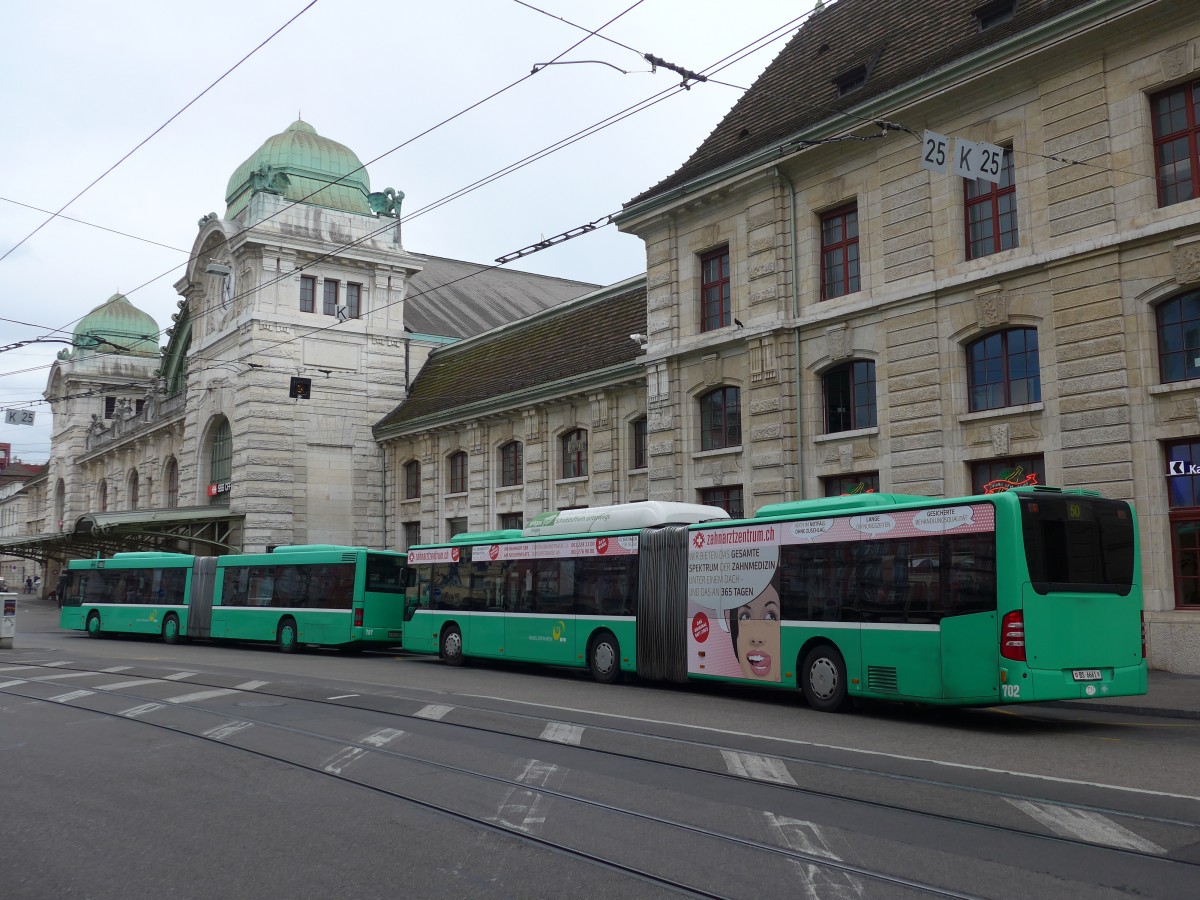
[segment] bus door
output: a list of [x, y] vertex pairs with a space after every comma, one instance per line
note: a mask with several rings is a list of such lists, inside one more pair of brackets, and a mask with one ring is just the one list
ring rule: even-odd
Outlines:
[[521, 573], [516, 580], [519, 588], [514, 604], [504, 616], [505, 657], [554, 664], [572, 664], [577, 662], [575, 610], [575, 560], [571, 558], [519, 561]]
[[459, 570], [466, 573], [469, 582], [470, 631], [463, 634], [465, 652], [472, 655], [506, 658], [509, 654], [505, 651], [505, 593], [514, 582], [514, 570], [518, 563], [512, 561], [491, 560], [484, 562], [460, 563]]
[[401, 641], [405, 611], [405, 594], [407, 578], [407, 570], [402, 557], [366, 552], [365, 581], [362, 603], [362, 616], [363, 638], [371, 641], [388, 640]]

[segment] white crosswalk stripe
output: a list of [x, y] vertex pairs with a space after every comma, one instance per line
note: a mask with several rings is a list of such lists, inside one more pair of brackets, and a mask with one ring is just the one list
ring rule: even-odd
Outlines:
[[237, 690], [248, 691], [256, 690], [269, 684], [269, 682], [267, 681], [252, 680], [235, 686]]
[[57, 680], [62, 680], [74, 678], [86, 677], [96, 673], [90, 672], [72, 672], [53, 675], [40, 676], [32, 677], [27, 680], [39, 682], [47, 682]]
[[[864, 890], [862, 883], [850, 873], [797, 860], [795, 864], [802, 893], [813, 900], [834, 900], [838, 898], [862, 897]], [[820, 826], [813, 822], [780, 816], [770, 812], [764, 812], [767, 824], [781, 843], [791, 849], [808, 855], [841, 862], [841, 858], [831, 849], [827, 838]]]
[[160, 679], [152, 678], [145, 678], [141, 679], [133, 679], [96, 686], [93, 688], [96, 690], [118, 690], [151, 684], [159, 683]]
[[383, 747], [406, 734], [404, 730], [385, 728], [367, 735], [360, 739], [360, 743], [364, 743], [379, 748]]
[[580, 745], [584, 727], [565, 723], [549, 722], [539, 737], [543, 740], [573, 745]]
[[115, 673], [120, 672], [127, 671], [133, 668], [132, 666], [115, 666], [99, 670], [100, 672], [111, 673]]
[[233, 689], [215, 689], [185, 694], [170, 698], [166, 698], [166, 702], [175, 704], [196, 702], [234, 694], [239, 692]]
[[222, 740], [245, 729], [252, 727], [253, 723], [237, 720], [233, 720], [202, 733], [207, 737], [217, 740]]
[[124, 710], [119, 713], [120, 715], [131, 718], [135, 718], [141, 715], [163, 708], [163, 704], [157, 703], [147, 703]]
[[431, 704], [424, 707], [413, 715], [417, 717], [425, 718], [435, 720], [439, 720], [454, 709], [454, 706], [435, 704]]
[[14, 687], [15, 686], [20, 685], [28, 683], [24, 680], [17, 679], [4, 682], [0, 682], [0, 688]]
[[1041, 804], [1006, 797], [1011, 804], [1060, 836], [1126, 849], [1165, 855], [1166, 850], [1155, 843], [1127, 829], [1098, 813], [1050, 804]]
[[199, 673], [193, 672], [178, 672], [164, 676], [162, 680], [175, 681], [185, 679], [194, 676]]
[[733, 775], [757, 780], [789, 785], [797, 785], [783, 761], [777, 758], [726, 750], [721, 750], [729, 772]]
[[65, 703], [91, 695], [95, 692], [88, 690], [78, 690], [48, 698], [54, 702]]

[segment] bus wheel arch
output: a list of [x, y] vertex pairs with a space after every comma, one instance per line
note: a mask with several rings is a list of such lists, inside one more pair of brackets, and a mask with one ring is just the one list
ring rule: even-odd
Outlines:
[[835, 712], [844, 707], [848, 697], [848, 675], [844, 658], [836, 646], [828, 640], [816, 640], [802, 648], [797, 671], [798, 682], [806, 701], [813, 710], [824, 712]]
[[92, 610], [87, 614], [85, 630], [89, 637], [98, 638], [101, 636], [101, 619], [98, 611]]
[[294, 618], [287, 616], [280, 620], [277, 629], [277, 641], [278, 649], [283, 653], [296, 653], [299, 647], [297, 626]]
[[621, 676], [619, 642], [613, 633], [605, 628], [594, 632], [588, 642], [587, 661], [589, 670], [594, 680], [600, 683], [607, 684], [615, 683]]
[[162, 630], [162, 639], [165, 644], [177, 644], [180, 640], [179, 619], [174, 613], [170, 613], [164, 618]]
[[457, 624], [452, 622], [444, 624], [439, 640], [439, 656], [444, 663], [453, 666], [460, 666], [464, 663], [463, 642], [461, 631]]

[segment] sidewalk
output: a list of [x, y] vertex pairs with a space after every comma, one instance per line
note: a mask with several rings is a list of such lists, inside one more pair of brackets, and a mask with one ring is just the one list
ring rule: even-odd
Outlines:
[[1078, 709], [1091, 709], [1139, 715], [1194, 719], [1200, 719], [1200, 676], [1184, 675], [1152, 669], [1149, 673], [1149, 689], [1147, 695], [1101, 699], [1058, 701], [1046, 704]]

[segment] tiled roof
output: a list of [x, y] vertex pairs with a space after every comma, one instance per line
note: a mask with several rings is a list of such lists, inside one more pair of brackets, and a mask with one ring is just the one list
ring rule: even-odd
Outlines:
[[575, 301], [466, 341], [433, 351], [413, 382], [408, 398], [374, 427], [377, 440], [436, 412], [452, 418], [458, 408], [565, 380], [626, 364], [633, 365], [643, 351], [629, 336], [646, 328], [646, 291], [644, 277], [632, 283], [627, 291], [618, 289]]
[[0, 486], [20, 481], [22, 482], [46, 473], [48, 469], [49, 463], [33, 464], [14, 462], [0, 470]]
[[[982, 31], [975, 13], [995, 5], [987, 0], [841, 0], [811, 15], [766, 70], [687, 161], [674, 174], [626, 203], [626, 208], [782, 142], [804, 130], [969, 55], [1079, 7], [1098, 4], [1101, 0], [1019, 0], [1013, 19]], [[839, 97], [838, 80], [864, 65], [869, 70], [865, 86]]]
[[405, 326], [410, 332], [460, 338], [476, 335], [515, 320], [552, 307], [595, 290], [598, 285], [501, 268], [490, 268], [485, 264], [421, 255], [423, 270], [409, 281], [405, 310]]

